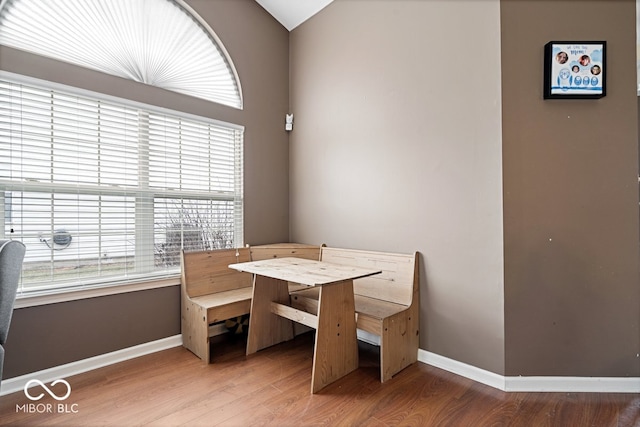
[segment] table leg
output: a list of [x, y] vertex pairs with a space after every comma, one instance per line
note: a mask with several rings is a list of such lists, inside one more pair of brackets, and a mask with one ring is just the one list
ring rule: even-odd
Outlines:
[[353, 282], [350, 280], [321, 286], [318, 307], [318, 325], [315, 344], [312, 375], [311, 392], [315, 393], [329, 384], [358, 368], [358, 353], [355, 316]]
[[250, 314], [246, 354], [249, 355], [269, 346], [293, 339], [293, 324], [291, 320], [276, 315], [271, 313], [271, 301], [289, 305], [288, 282], [258, 275], [254, 275], [253, 284], [253, 291]]

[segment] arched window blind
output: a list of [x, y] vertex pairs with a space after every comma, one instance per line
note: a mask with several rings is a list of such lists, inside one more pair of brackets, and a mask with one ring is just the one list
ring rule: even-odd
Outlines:
[[73, 89], [31, 80], [14, 79], [7, 73], [0, 75], [0, 214], [4, 219], [0, 237], [21, 240], [27, 245], [21, 288], [22, 293], [96, 286], [115, 282], [124, 283], [177, 274], [180, 265], [179, 250], [199, 250], [241, 246], [243, 242], [243, 205], [242, 176], [243, 128], [238, 126]]
[[34, 53], [169, 90], [241, 109], [242, 99], [239, 81], [231, 60], [213, 31], [183, 0], [3, 0], [0, 4], [0, 44]]

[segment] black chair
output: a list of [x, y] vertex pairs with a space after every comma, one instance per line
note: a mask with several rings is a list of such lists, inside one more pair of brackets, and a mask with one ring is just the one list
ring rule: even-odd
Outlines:
[[0, 240], [0, 383], [1, 383], [5, 351], [4, 348], [10, 325], [20, 276], [26, 248], [24, 244], [18, 241], [6, 240]]

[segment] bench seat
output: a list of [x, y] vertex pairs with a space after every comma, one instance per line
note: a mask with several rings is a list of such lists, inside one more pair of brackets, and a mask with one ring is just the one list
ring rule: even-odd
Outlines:
[[[418, 253], [402, 254], [325, 247], [321, 247], [321, 260], [332, 263], [357, 267], [375, 268], [381, 270], [380, 274], [354, 280], [354, 301], [357, 329], [379, 336], [380, 356], [380, 377], [382, 382], [390, 379], [394, 375], [417, 360], [419, 341], [419, 300]], [[292, 307], [312, 314], [317, 314], [318, 306], [319, 288], [308, 288], [290, 293]]]
[[191, 252], [181, 251], [181, 268], [182, 272], [181, 289], [181, 327], [183, 346], [195, 354], [206, 363], [210, 363], [210, 342], [209, 325], [249, 313], [251, 304], [252, 290], [252, 284], [250, 275], [227, 269], [230, 263], [237, 262], [250, 261], [249, 248], [238, 248]]
[[[210, 363], [210, 343], [211, 325], [250, 313], [253, 288], [251, 274], [239, 272], [228, 268], [229, 264], [251, 261], [253, 256], [258, 259], [288, 256], [318, 259], [321, 247], [317, 246], [289, 243], [275, 245], [199, 251], [181, 251], [181, 327], [183, 346], [195, 354], [206, 363]], [[288, 288], [291, 292], [301, 289], [302, 285], [290, 283]]]
[[[408, 307], [404, 305], [355, 294], [354, 300], [357, 324], [357, 328], [377, 335], [381, 335], [381, 321], [394, 315], [405, 311]], [[317, 314], [319, 292], [319, 288], [309, 288], [305, 289], [295, 290], [291, 293], [292, 304], [294, 307], [301, 308], [312, 314]], [[370, 322], [371, 318], [375, 322]]]
[[214, 323], [249, 313], [252, 295], [252, 287], [241, 288], [192, 298], [191, 301], [208, 310], [208, 322]]
[[[419, 299], [418, 254], [398, 254], [294, 244], [289, 243], [232, 249], [182, 253], [182, 329], [183, 345], [208, 364], [210, 360], [209, 336], [209, 325], [249, 313], [251, 309], [252, 289], [252, 275], [227, 268], [229, 264], [279, 257], [296, 257], [320, 260], [337, 264], [381, 270], [381, 274], [354, 280], [354, 300], [357, 328], [380, 337], [380, 376], [382, 383], [417, 360], [419, 340]], [[289, 282], [291, 307], [317, 315], [319, 289]]]

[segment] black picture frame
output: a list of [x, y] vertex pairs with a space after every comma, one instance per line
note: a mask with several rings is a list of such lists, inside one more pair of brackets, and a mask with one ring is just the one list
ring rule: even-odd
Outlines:
[[607, 75], [606, 62], [606, 41], [549, 41], [544, 48], [544, 80], [543, 95], [544, 99], [598, 99], [606, 96], [606, 79]]

